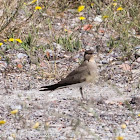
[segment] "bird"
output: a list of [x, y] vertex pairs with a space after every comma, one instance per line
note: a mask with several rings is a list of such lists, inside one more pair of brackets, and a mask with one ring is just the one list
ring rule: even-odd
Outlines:
[[94, 58], [94, 51], [92, 50], [86, 50], [84, 54], [84, 59], [80, 66], [78, 67], [67, 75], [66, 78], [63, 79], [57, 83], [52, 85], [44, 86], [41, 87], [40, 91], [52, 91], [56, 89], [61, 87], [65, 87], [71, 85], [78, 84], [79, 86], [80, 91], [82, 98], [84, 98], [83, 95], [82, 89], [82, 85], [86, 83], [96, 83], [94, 82], [98, 81], [98, 74], [97, 65]]

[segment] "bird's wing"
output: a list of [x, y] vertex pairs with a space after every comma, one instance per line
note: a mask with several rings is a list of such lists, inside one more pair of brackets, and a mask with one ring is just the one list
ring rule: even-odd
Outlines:
[[85, 60], [79, 67], [74, 70], [69, 74], [68, 74], [66, 78], [62, 79], [59, 83], [58, 81], [58, 84], [63, 84], [64, 83], [68, 85], [79, 83], [83, 82], [87, 79], [86, 78], [89, 74], [89, 70], [87, 66]]
[[68, 75], [68, 76], [57, 83], [53, 85], [47, 86], [40, 87], [44, 89], [41, 89], [41, 91], [49, 90], [53, 90], [59, 87], [61, 87], [74, 84], [80, 83], [86, 81], [86, 79], [89, 74], [90, 73], [86, 63], [88, 62], [84, 61], [79, 67], [74, 70], [69, 74]]
[[81, 75], [82, 77], [82, 74], [87, 75], [88, 75], [89, 71], [88, 67], [87, 66], [87, 62], [85, 60], [81, 65], [70, 73], [68, 74], [66, 78], [69, 77], [76, 75]]

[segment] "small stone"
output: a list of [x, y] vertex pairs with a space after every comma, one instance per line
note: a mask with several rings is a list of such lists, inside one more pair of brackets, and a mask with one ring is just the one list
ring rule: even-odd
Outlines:
[[130, 104], [140, 105], [140, 97], [132, 97], [132, 101], [131, 99]]
[[94, 117], [93, 113], [88, 113], [88, 115], [92, 117], [93, 115]]
[[121, 65], [122, 63], [122, 61], [116, 61], [115, 64], [117, 65]]
[[99, 22], [99, 23], [103, 21], [102, 18], [102, 16], [100, 15], [98, 16], [96, 16], [94, 20], [95, 22]]
[[3, 9], [0, 9], [0, 17], [3, 15], [4, 11]]
[[22, 53], [18, 53], [17, 56], [19, 59], [27, 58], [28, 56], [26, 54]]
[[138, 45], [134, 48], [136, 49], [140, 49], [140, 45]]
[[140, 45], [139, 45], [135, 47], [136, 51], [135, 55], [138, 56], [140, 56]]
[[2, 44], [0, 48], [2, 49], [2, 51], [6, 51], [7, 49], [7, 45], [3, 44], [3, 46]]
[[108, 61], [106, 60], [102, 60], [102, 64], [108, 64]]
[[12, 105], [10, 106], [12, 110], [16, 110], [14, 109], [21, 110], [22, 108], [22, 106], [20, 105]]
[[105, 126], [104, 129], [105, 131], [109, 131], [109, 127]]
[[7, 68], [7, 63], [4, 61], [0, 61], [0, 69], [2, 70]]
[[93, 112], [95, 110], [93, 108], [89, 108], [89, 112]]
[[136, 61], [139, 63], [140, 63], [140, 56], [139, 59], [138, 57]]
[[133, 69], [137, 69], [139, 67], [139, 63], [137, 62], [133, 62], [132, 66], [131, 64], [132, 68]]
[[14, 140], [14, 138], [10, 136], [9, 135], [8, 140]]
[[125, 64], [131, 65], [131, 62], [129, 61], [125, 61]]

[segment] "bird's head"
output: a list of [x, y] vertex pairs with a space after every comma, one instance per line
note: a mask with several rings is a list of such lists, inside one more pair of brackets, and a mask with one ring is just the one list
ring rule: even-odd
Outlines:
[[93, 50], [86, 50], [84, 56], [84, 60], [90, 61], [94, 61], [94, 54], [95, 54]]

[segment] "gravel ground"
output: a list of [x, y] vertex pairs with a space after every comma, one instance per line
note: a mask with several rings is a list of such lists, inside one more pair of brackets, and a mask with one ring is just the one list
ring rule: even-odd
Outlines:
[[[139, 63], [136, 64], [137, 67], [132, 67], [130, 72], [129, 67], [123, 67], [128, 66], [128, 62], [122, 63], [115, 61], [111, 63], [107, 62], [108, 59], [115, 59], [112, 55], [105, 57], [105, 55], [100, 55], [99, 60], [97, 58], [98, 68], [99, 66], [100, 80], [96, 85], [91, 84], [83, 86], [85, 100], [82, 101], [78, 86], [73, 86], [53, 91], [40, 92], [38, 88], [43, 85], [56, 83], [60, 78], [60, 74], [63, 77], [73, 69], [79, 65], [75, 59], [63, 59], [59, 61], [56, 61], [58, 76], [52, 79], [47, 77], [50, 74], [46, 72], [42, 78], [36, 69], [36, 65], [27, 63], [22, 70], [16, 68], [13, 72], [4, 71], [0, 76], [0, 86], [1, 84], [0, 97], [1, 102], [0, 109], [0, 120], [4, 120], [7, 122], [0, 126], [0, 139], [5, 140], [5, 139], [12, 140], [35, 140], [39, 139], [44, 140], [48, 139], [51, 140], [63, 140], [67, 139], [74, 140], [83, 140], [87, 139], [96, 140], [114, 140], [120, 136], [127, 140], [140, 140], [140, 120], [139, 116], [140, 112], [140, 101], [139, 80], [140, 74], [139, 67]], [[47, 62], [44, 61], [39, 64], [43, 66], [38, 70], [44, 72], [48, 70]], [[10, 111], [18, 109], [18, 114], [11, 114]], [[40, 125], [34, 128], [34, 126], [37, 122]], [[54, 65], [54, 64], [50, 62], [50, 67]], [[81, 58], [80, 53], [77, 58]]]
[[[40, 92], [36, 89], [32, 90], [13, 90], [12, 93], [4, 93], [0, 95], [1, 104], [0, 109], [1, 118], [5, 119], [6, 123], [0, 127], [1, 137], [2, 140], [9, 139], [14, 139], [15, 136], [17, 140], [34, 140], [39, 139], [43, 140], [47, 139], [52, 140], [76, 139], [79, 140], [92, 139], [111, 140], [116, 139], [119, 135], [124, 137], [124, 139], [131, 140], [133, 139], [138, 140], [140, 139], [140, 119], [138, 116], [140, 110], [136, 105], [128, 104], [131, 99], [131, 95], [138, 95], [138, 91], [132, 92], [122, 92], [122, 89], [116, 90], [116, 88], [104, 83], [95, 85], [90, 84], [84, 87], [84, 95], [87, 100], [82, 101], [78, 87], [73, 86], [49, 92]], [[14, 115], [10, 114], [10, 110], [18, 109], [19, 110], [18, 114]], [[37, 129], [33, 129], [33, 125], [38, 121], [40, 125]], [[122, 124], [126, 124], [126, 128], [122, 128]]]

